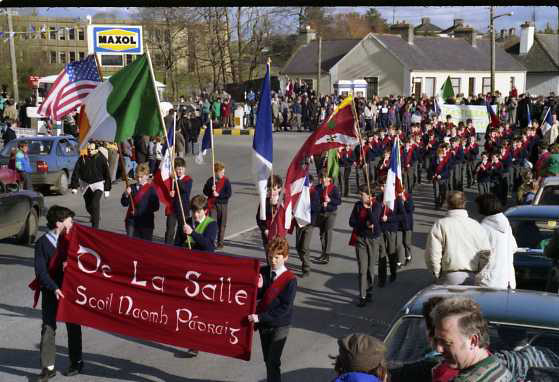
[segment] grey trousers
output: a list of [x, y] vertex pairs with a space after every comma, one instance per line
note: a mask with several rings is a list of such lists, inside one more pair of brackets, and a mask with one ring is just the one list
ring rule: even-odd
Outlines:
[[385, 249], [384, 241], [382, 236], [372, 239], [358, 236], [355, 248], [358, 267], [358, 285], [360, 296], [361, 298], [365, 298], [368, 291], [373, 287], [375, 274], [374, 267], [381, 257], [384, 257]]
[[296, 249], [300, 259], [301, 259], [303, 272], [307, 272], [310, 271], [310, 251], [309, 249], [313, 231], [315, 227], [311, 224], [302, 227], [296, 226]]
[[214, 208], [210, 211], [210, 216], [215, 219], [218, 225], [218, 232], [217, 245], [223, 245], [224, 237], [227, 223], [228, 203], [222, 204], [217, 203]]
[[403, 247], [405, 257], [407, 258], [411, 258], [412, 256], [411, 244], [412, 242], [412, 232], [411, 230], [408, 230], [404, 231], [400, 231], [399, 234], [401, 234], [401, 243], [402, 243], [401, 247]]
[[[55, 296], [54, 293], [45, 289], [41, 289], [42, 307], [42, 322], [40, 348], [40, 360], [42, 368], [55, 365], [56, 351], [55, 337], [57, 325], [56, 324], [56, 316], [58, 305], [58, 301]], [[66, 324], [68, 335], [68, 347], [70, 363], [76, 363], [82, 360], [82, 339], [81, 326], [76, 324], [68, 323]]]
[[324, 257], [329, 256], [331, 250], [331, 246], [333, 230], [335, 223], [336, 216], [336, 212], [327, 212], [319, 215], [317, 224], [320, 230], [320, 239], [322, 247], [322, 256]]

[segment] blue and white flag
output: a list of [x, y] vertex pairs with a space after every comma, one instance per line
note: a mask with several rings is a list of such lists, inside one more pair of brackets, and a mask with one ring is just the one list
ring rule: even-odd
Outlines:
[[530, 105], [531, 104], [527, 103], [527, 115], [528, 125], [530, 126], [532, 123], [531, 113], [530, 109]]
[[553, 124], [553, 120], [551, 110], [551, 105], [546, 112], [546, 116], [544, 119], [542, 126], [542, 134], [545, 136], [548, 131], [552, 128]]
[[266, 220], [266, 191], [268, 179], [272, 171], [273, 153], [272, 126], [272, 116], [270, 80], [270, 65], [267, 65], [267, 71], [262, 85], [262, 89], [258, 106], [255, 130], [253, 140], [253, 173], [260, 197], [260, 219]]
[[310, 190], [310, 183], [308, 173], [304, 179], [303, 188], [302, 186], [301, 194], [293, 215], [297, 222], [300, 227], [304, 226], [311, 223], [311, 213]]
[[209, 126], [205, 130], [201, 145], [200, 151], [199, 152], [194, 161], [198, 164], [203, 164], [203, 157], [206, 155], [207, 151], [213, 147], [213, 129], [212, 122], [210, 119]]

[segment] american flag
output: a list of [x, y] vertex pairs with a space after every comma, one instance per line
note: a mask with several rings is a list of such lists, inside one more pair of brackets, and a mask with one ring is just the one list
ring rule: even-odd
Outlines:
[[94, 55], [90, 55], [83, 60], [70, 63], [66, 65], [55, 81], [44, 101], [39, 108], [38, 113], [44, 116], [50, 116], [53, 121], [60, 121], [65, 116], [81, 105], [86, 96], [101, 82]]

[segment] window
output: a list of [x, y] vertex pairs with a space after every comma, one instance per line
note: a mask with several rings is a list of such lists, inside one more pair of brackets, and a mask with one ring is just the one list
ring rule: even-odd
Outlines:
[[451, 82], [455, 96], [459, 94], [460, 92], [461, 86], [460, 88], [461, 83], [461, 79], [459, 78], [450, 78]]
[[54, 26], [50, 26], [49, 29], [49, 39], [52, 40], [56, 40], [57, 36], [56, 35], [56, 27]]
[[85, 52], [81, 51], [77, 54], [79, 55], [79, 60], [83, 60], [85, 57]]
[[56, 51], [50, 51], [50, 63], [52, 64], [56, 64], [57, 62], [57, 55]]
[[79, 41], [83, 41], [84, 39], [84, 28], [78, 28], [78, 39]]
[[491, 77], [483, 77], [482, 82], [482, 92], [484, 95], [491, 92]]
[[364, 78], [367, 83], [367, 97], [368, 99], [372, 99], [373, 97], [378, 96], [378, 77], [368, 77]]
[[413, 85], [412, 86], [411, 93], [417, 97], [417, 98], [421, 97], [422, 91], [422, 78], [418, 77], [414, 77], [412, 80]]
[[65, 64], [66, 64], [67, 60], [66, 59], [66, 52], [60, 52], [60, 63]]
[[68, 32], [69, 36], [69, 40], [75, 40], [75, 28], [71, 27], [73, 28], [69, 28]]
[[59, 40], [66, 40], [66, 28], [62, 27], [60, 27], [58, 33], [59, 31]]
[[104, 66], [123, 66], [123, 55], [101, 55], [101, 65]]
[[76, 53], [74, 51], [70, 51], [72, 52], [69, 52], [69, 61], [72, 62], [76, 61]]
[[472, 97], [475, 96], [475, 77], [469, 77], [469, 85], [468, 96]]
[[435, 96], [435, 89], [436, 89], [435, 85], [435, 81], [436, 81], [435, 77], [426, 77], [425, 80], [425, 87], [424, 92], [428, 97], [432, 97]]

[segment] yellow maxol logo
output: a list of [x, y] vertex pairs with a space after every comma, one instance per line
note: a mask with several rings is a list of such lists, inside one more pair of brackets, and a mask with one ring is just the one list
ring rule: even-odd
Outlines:
[[120, 29], [111, 29], [109, 30], [105, 30], [97, 33], [97, 45], [99, 48], [108, 49], [115, 51], [122, 51], [137, 48], [138, 44], [138, 32], [136, 32]]

